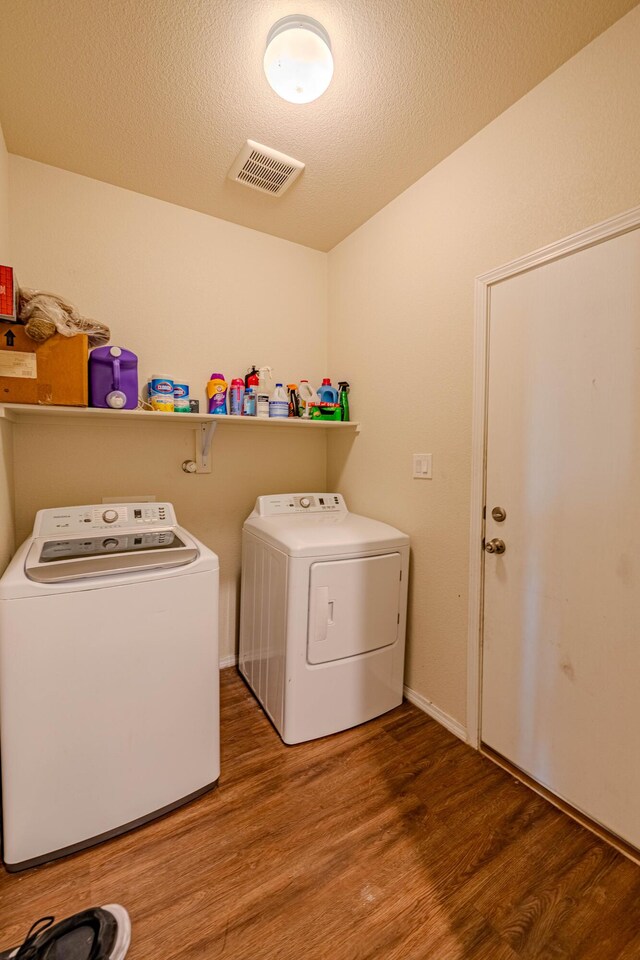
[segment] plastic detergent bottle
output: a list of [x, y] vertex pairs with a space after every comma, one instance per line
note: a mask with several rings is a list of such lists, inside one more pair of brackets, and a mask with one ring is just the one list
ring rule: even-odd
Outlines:
[[249, 386], [245, 391], [243, 401], [243, 416], [256, 416], [256, 395], [253, 387]]
[[339, 381], [339, 402], [341, 409], [341, 417], [342, 421], [349, 421], [350, 417], [349, 402], [349, 392], [350, 386], [348, 382], [344, 381]]
[[320, 403], [338, 404], [338, 391], [332, 386], [329, 378], [324, 378], [321, 385], [317, 391], [319, 397]]
[[289, 415], [289, 403], [287, 394], [282, 383], [277, 383], [269, 403], [269, 418], [281, 418], [286, 419]]
[[230, 415], [240, 416], [243, 411], [243, 401], [245, 390], [244, 380], [241, 378], [234, 378], [231, 383], [230, 392]]
[[207, 384], [207, 395], [209, 399], [208, 410], [209, 414], [227, 414], [226, 397], [227, 399], [227, 384], [222, 373], [213, 373]]
[[269, 419], [269, 395], [267, 385], [268, 380], [271, 376], [272, 370], [269, 366], [260, 367], [259, 374], [259, 384], [256, 399], [256, 418]]
[[318, 401], [317, 395], [307, 380], [300, 380], [298, 395], [299, 395], [299, 416], [305, 418], [309, 418], [310, 414], [310, 406]]

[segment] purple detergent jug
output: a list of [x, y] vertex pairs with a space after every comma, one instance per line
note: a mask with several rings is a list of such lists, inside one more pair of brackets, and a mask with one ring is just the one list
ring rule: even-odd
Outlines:
[[134, 353], [118, 346], [104, 346], [92, 350], [89, 356], [89, 377], [90, 405], [94, 407], [109, 407], [115, 409], [135, 409], [138, 405], [138, 374], [137, 370], [138, 358]]

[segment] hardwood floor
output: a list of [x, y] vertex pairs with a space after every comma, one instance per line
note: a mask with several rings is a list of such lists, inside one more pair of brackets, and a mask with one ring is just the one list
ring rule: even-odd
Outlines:
[[543, 960], [637, 960], [640, 956], [640, 869], [409, 704], [362, 727], [307, 745], [285, 747], [234, 670], [222, 673], [222, 775], [219, 789], [157, 822], [63, 861], [15, 875], [0, 872], [0, 950], [20, 942], [34, 918], [53, 912], [59, 918], [92, 904], [120, 902], [128, 909], [134, 926], [130, 960], [201, 958], [232, 960]]

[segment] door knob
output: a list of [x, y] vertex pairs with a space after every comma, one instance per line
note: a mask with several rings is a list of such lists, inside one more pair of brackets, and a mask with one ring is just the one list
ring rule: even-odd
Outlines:
[[506, 550], [506, 546], [503, 540], [497, 538], [493, 538], [485, 544], [485, 552], [492, 554], [503, 554]]

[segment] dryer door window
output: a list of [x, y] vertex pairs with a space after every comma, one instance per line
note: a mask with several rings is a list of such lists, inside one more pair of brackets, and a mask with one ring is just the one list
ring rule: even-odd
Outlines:
[[399, 627], [401, 558], [399, 552], [380, 556], [312, 563], [310, 572], [309, 616], [307, 658], [309, 663], [316, 664], [350, 657], [390, 645], [396, 641]]

